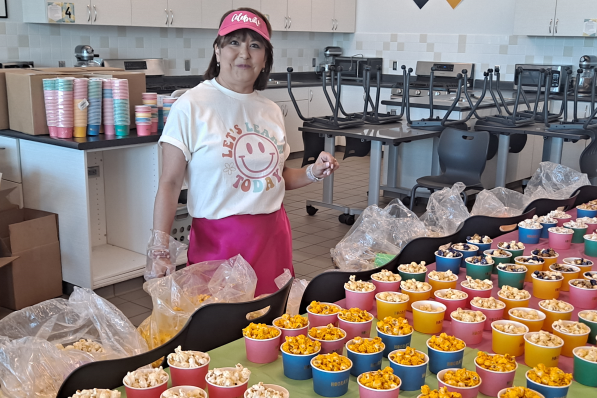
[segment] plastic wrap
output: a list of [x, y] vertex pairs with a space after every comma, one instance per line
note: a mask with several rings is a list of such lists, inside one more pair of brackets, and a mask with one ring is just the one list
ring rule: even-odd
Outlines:
[[184, 244], [171, 237], [168, 233], [156, 230], [152, 230], [152, 234], [148, 243], [146, 258], [146, 268], [144, 274], [145, 280], [148, 280], [165, 276], [172, 274], [175, 270], [175, 263], [180, 254], [188, 247]]
[[413, 212], [408, 209], [398, 200], [394, 200], [383, 209], [373, 205], [366, 208], [346, 235], [330, 252], [335, 263], [340, 269], [355, 271], [371, 269], [385, 264], [400, 252], [405, 245], [415, 238], [426, 235], [426, 228]]
[[189, 317], [201, 306], [209, 303], [220, 302], [241, 302], [253, 300], [257, 282], [257, 277], [251, 265], [239, 255], [228, 260], [209, 261], [192, 265], [163, 278], [151, 279], [144, 284], [144, 290], [152, 296], [153, 308], [152, 315], [142, 322], [138, 329], [141, 334], [151, 349], [160, 346], [172, 338], [186, 323]]
[[542, 198], [557, 199], [564, 199], [569, 198], [576, 189], [582, 186], [590, 184], [587, 174], [581, 173], [566, 166], [550, 162], [541, 162], [539, 167], [529, 181], [525, 190], [525, 197], [531, 198], [529, 202], [533, 200]]
[[464, 191], [465, 187], [464, 183], [458, 182], [450, 188], [444, 188], [431, 194], [426, 209], [428, 210], [419, 218], [424, 224], [427, 229], [428, 236], [445, 236], [450, 235], [456, 232], [460, 224], [466, 220], [470, 215], [460, 195]]
[[522, 214], [527, 205], [530, 203], [530, 199], [519, 192], [502, 187], [497, 187], [491, 190], [482, 190], [477, 196], [471, 212], [471, 216], [480, 215], [495, 217], [510, 217]]
[[[297, 279], [295, 278], [292, 285], [290, 290], [286, 308], [286, 313], [293, 316], [298, 314], [301, 301], [302, 297], [307, 286], [309, 282], [304, 279]], [[276, 277], [274, 281], [279, 290], [286, 285], [286, 284], [292, 277], [290, 270], [285, 268], [283, 273], [277, 277]]]

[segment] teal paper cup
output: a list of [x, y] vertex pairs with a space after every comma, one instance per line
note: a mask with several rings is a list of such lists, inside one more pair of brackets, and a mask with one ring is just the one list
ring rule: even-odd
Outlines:
[[408, 280], [415, 279], [416, 281], [425, 282], [426, 276], [426, 272], [418, 273], [412, 273], [401, 271], [398, 267], [398, 272], [401, 277], [403, 281]]
[[[498, 286], [500, 289], [505, 285], [510, 286], [516, 288], [520, 290], [524, 288], [524, 282], [527, 270], [525, 266], [514, 264], [501, 264], [497, 266], [498, 282]], [[509, 265], [511, 265], [519, 268], [523, 267], [525, 271], [521, 272], [516, 272], [506, 271], [502, 269]]]
[[115, 131], [117, 136], [125, 136], [129, 135], [129, 125], [115, 125]]
[[586, 237], [592, 236], [590, 235], [584, 235], [585, 251], [585, 255], [592, 257], [597, 257], [597, 240], [591, 240]]
[[593, 344], [597, 344], [597, 318], [593, 321], [586, 319], [586, 318], [589, 313], [593, 313], [597, 315], [597, 311], [585, 310], [579, 312], [579, 322], [585, 324], [591, 329], [588, 340], [588, 343]]
[[497, 246], [500, 248], [502, 248], [501, 249], [511, 253], [512, 254], [511, 258], [519, 257], [524, 255], [524, 252], [525, 248], [521, 249], [508, 249]]
[[576, 347], [573, 351], [574, 359], [573, 376], [574, 380], [581, 384], [592, 387], [597, 387], [597, 362], [592, 362], [578, 356], [578, 352], [581, 350], [588, 350], [596, 347], [586, 346]]
[[512, 255], [510, 252], [506, 251], [508, 254], [508, 256], [495, 256], [493, 255], [494, 249], [484, 250], [483, 255], [487, 256], [491, 256], [491, 257], [494, 261], [494, 265], [492, 269], [492, 274], [497, 274], [497, 265], [507, 263], [511, 263]]
[[478, 279], [483, 280], [487, 279], [491, 280], [491, 276], [493, 268], [493, 264], [488, 264], [484, 265], [480, 264], [473, 264], [467, 261], [466, 262], [466, 275], [471, 277], [474, 279]]
[[566, 227], [571, 229], [574, 231], [572, 239], [572, 243], [583, 243], [584, 241], [584, 235], [586, 234], [587, 228], [587, 227], [582, 228], [578, 228]]

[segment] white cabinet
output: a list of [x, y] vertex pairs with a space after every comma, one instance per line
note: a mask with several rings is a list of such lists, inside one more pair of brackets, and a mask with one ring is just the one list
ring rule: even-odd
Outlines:
[[539, 36], [583, 36], [584, 18], [595, 18], [597, 15], [597, 2], [593, 1], [579, 0], [516, 0], [516, 5], [514, 19], [514, 34], [520, 35]]
[[188, 28], [199, 28], [201, 21], [201, 4], [194, 0], [131, 0], [132, 22], [133, 26], [169, 27]]
[[233, 9], [237, 9], [242, 7], [245, 8], [251, 8], [259, 11], [261, 6], [261, 0], [233, 0]]
[[201, 27], [211, 29], [218, 29], [220, 24], [220, 20], [223, 14], [233, 8], [233, 0], [203, 0], [201, 3]]
[[554, 27], [554, 36], [583, 36], [584, 19], [597, 18], [597, 2], [593, 0], [558, 0], [556, 9]]
[[[297, 129], [303, 125], [303, 121], [299, 117], [293, 104], [292, 101], [275, 102], [281, 109], [284, 116], [287, 141], [290, 147], [290, 152], [299, 152], [304, 150], [304, 147], [302, 137], [302, 132]], [[297, 100], [297, 104], [301, 113], [305, 117], [307, 117], [309, 110], [309, 100]]]
[[[73, 5], [74, 10], [70, 10], [74, 13], [75, 24], [111, 25], [124, 26], [131, 26], [131, 0], [69, 0]], [[47, 6], [48, 1], [42, 0], [22, 0], [23, 14], [23, 22], [44, 23], [48, 23]]]
[[8, 137], [0, 137], [0, 171], [2, 179], [18, 183], [22, 183], [21, 174], [21, 170], [19, 148], [19, 141], [20, 140]]
[[356, 24], [356, 0], [312, 0], [311, 30], [318, 32], [355, 32]]
[[283, 30], [290, 31], [311, 31], [312, 7], [312, 0], [261, 0], [261, 12], [265, 14], [269, 21], [274, 31], [279, 31]]
[[[200, 3], [196, 0], [168, 0], [168, 11], [170, 15], [169, 27], [186, 28], [197, 28], [201, 27], [200, 22], [202, 19], [202, 8]], [[217, 18], [219, 24], [219, 15]]]

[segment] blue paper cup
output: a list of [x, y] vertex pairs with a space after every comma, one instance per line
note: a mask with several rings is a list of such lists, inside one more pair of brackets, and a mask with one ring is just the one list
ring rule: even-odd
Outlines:
[[375, 353], [360, 353], [353, 351], [349, 350], [349, 345], [353, 343], [353, 340], [349, 340], [346, 344], [347, 357], [351, 360], [353, 365], [349, 373], [354, 376], [358, 376], [364, 373], [372, 371], [380, 370], [383, 357], [383, 350]]
[[564, 398], [567, 396], [570, 385], [561, 387], [549, 386], [537, 383], [529, 379], [528, 375], [529, 369], [525, 374], [527, 381], [527, 388], [538, 392], [546, 398]]
[[313, 387], [316, 394], [326, 397], [338, 397], [347, 393], [350, 376], [350, 372], [352, 368], [352, 361], [350, 368], [342, 371], [335, 372], [327, 371], [319, 369], [313, 365], [314, 357], [311, 361], [313, 380]]
[[592, 218], [597, 216], [597, 210], [581, 209], [578, 206], [576, 207], [577, 211], [577, 218], [588, 217]]
[[[390, 359], [390, 366], [393, 370], [395, 375], [396, 375], [401, 379], [402, 383], [400, 389], [404, 391], [414, 391], [419, 390], [425, 383], [425, 379], [429, 357], [423, 353], [426, 360], [424, 364], [414, 366], [402, 365], [394, 362]], [[402, 350], [393, 350], [396, 351], [404, 351]]]
[[290, 379], [299, 380], [305, 380], [313, 378], [312, 371], [311, 360], [320, 353], [318, 352], [313, 354], [303, 355], [297, 355], [288, 353], [281, 349], [283, 344], [279, 347], [282, 353], [283, 367], [284, 375]]
[[460, 350], [456, 351], [440, 351], [432, 348], [428, 346], [429, 339], [426, 343], [428, 349], [429, 363], [429, 368], [430, 372], [436, 374], [444, 369], [451, 368], [460, 368], [462, 367], [464, 352], [466, 346]]
[[471, 250], [465, 250], [453, 249], [455, 250], [463, 254], [463, 255], [460, 259], [460, 267], [462, 268], [466, 268], [466, 265], [465, 258], [476, 256], [479, 250], [478, 246], [477, 245], [469, 244], [469, 246], [472, 246]]
[[519, 226], [518, 229], [519, 242], [526, 244], [535, 244], [539, 243], [539, 240], [543, 229], [534, 229], [524, 228]]
[[100, 126], [99, 124], [97, 125], [88, 125], [87, 128], [87, 135], [94, 136], [99, 135], [100, 133]]
[[383, 353], [383, 357], [387, 358], [390, 353], [391, 352], [396, 350], [403, 349], [410, 345], [412, 336], [412, 332], [407, 335], [402, 335], [398, 336], [385, 334], [377, 329], [377, 334], [381, 339], [385, 346]]
[[466, 242], [471, 245], [475, 245], [480, 248], [479, 249], [477, 253], [477, 255], [482, 255], [485, 250], [489, 250], [491, 248], [491, 244], [493, 243], [473, 243], [468, 241]]
[[541, 224], [543, 227], [541, 231], [540, 239], [541, 238], [545, 238], [545, 239], [549, 238], [548, 228], [549, 230], [549, 228], [557, 226], [557, 222], [553, 223], [541, 223]]
[[463, 257], [454, 257], [450, 258], [446, 257], [438, 256], [437, 251], [435, 252], [436, 264], [436, 270], [439, 272], [444, 272], [450, 270], [453, 274], [458, 275], [460, 271], [460, 265]]

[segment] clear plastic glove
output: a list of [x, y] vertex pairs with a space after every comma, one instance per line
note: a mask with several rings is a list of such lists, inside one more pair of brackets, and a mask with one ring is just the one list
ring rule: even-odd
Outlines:
[[145, 280], [166, 276], [172, 274], [175, 270], [175, 263], [178, 256], [181, 252], [187, 248], [187, 245], [177, 241], [167, 233], [159, 230], [152, 230], [152, 234], [148, 243], [146, 262], [146, 269], [144, 275]]

